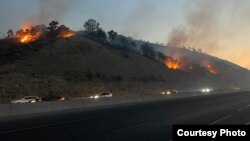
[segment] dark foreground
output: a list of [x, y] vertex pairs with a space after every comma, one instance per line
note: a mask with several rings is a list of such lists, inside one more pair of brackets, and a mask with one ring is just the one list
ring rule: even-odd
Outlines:
[[250, 93], [246, 92], [240, 92], [242, 93], [219, 94], [199, 96], [184, 98], [169, 99], [151, 102], [126, 105], [112, 106], [88, 109], [88, 110], [81, 109], [54, 113], [48, 113], [11, 118], [0, 119], [0, 141], [25, 140], [48, 141], [52, 140], [59, 141], [157, 141], [167, 141], [172, 139], [172, 124], [239, 124], [246, 125], [250, 124]]

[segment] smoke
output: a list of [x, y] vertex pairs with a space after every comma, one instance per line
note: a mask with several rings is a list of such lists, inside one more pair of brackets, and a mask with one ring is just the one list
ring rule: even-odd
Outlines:
[[45, 24], [53, 20], [58, 20], [62, 18], [67, 14], [67, 13], [72, 7], [77, 5], [80, 1], [81, 0], [59, 0], [37, 0], [39, 5], [38, 14], [34, 16], [30, 17], [27, 18], [25, 22], [26, 26], [27, 24], [31, 25], [40, 24]]
[[[174, 46], [179, 47], [186, 46], [184, 47], [200, 48], [207, 53], [212, 54], [221, 58], [228, 60], [246, 67], [250, 68], [250, 62], [249, 64], [250, 57], [248, 57], [247, 52], [249, 52], [249, 48], [250, 42], [248, 38], [246, 38], [250, 36], [250, 17], [249, 13], [250, 11], [249, 4], [250, 6], [250, 1], [246, 0], [206, 0], [188, 0], [184, 7], [183, 13], [185, 17], [184, 22], [176, 27], [169, 33], [167, 42]], [[246, 57], [243, 60], [242, 56]]]
[[194, 0], [192, 1], [187, 1], [190, 2], [185, 5], [186, 7], [184, 11], [187, 13], [185, 17], [185, 21], [184, 25], [176, 27], [170, 32], [168, 41], [172, 46], [183, 47], [181, 46], [197, 47], [201, 47], [206, 49], [213, 50], [219, 47], [219, 43], [218, 38], [219, 40], [220, 19], [220, 15], [222, 12], [223, 1], [205, 0], [200, 0], [198, 1]]
[[122, 29], [122, 33], [126, 34], [127, 35], [132, 36], [136, 38], [141, 38], [143, 37], [145, 39], [152, 33], [153, 29], [153, 27], [157, 26], [156, 24], [157, 17], [158, 19], [156, 12], [155, 2], [151, 0], [144, 0], [138, 2], [138, 6], [130, 12], [130, 13], [124, 20], [121, 25]]

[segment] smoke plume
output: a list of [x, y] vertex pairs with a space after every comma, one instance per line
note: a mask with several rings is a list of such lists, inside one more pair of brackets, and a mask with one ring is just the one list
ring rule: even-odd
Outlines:
[[219, 34], [219, 19], [221, 11], [222, 1], [217, 1], [203, 0], [201, 1], [191, 1], [191, 3], [187, 3], [186, 6], [185, 10], [187, 14], [186, 13], [185, 21], [184, 25], [174, 28], [170, 33], [168, 42], [173, 46], [180, 47], [184, 46], [195, 47], [200, 47], [212, 50], [215, 48], [219, 46], [218, 38]]
[[81, 1], [79, 0], [43, 0], [37, 0], [39, 5], [38, 13], [39, 14], [31, 17], [28, 17], [25, 23], [26, 24], [34, 25], [37, 24], [46, 24], [51, 21], [54, 20], [58, 20], [64, 16], [68, 11], [69, 10], [79, 2]]

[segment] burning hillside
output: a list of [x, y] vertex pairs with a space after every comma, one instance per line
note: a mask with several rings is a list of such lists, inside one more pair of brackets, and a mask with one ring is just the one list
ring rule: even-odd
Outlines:
[[170, 69], [181, 70], [182, 66], [181, 68], [181, 61], [177, 60], [174, 59], [170, 57], [171, 58], [166, 59], [165, 63], [168, 68]]
[[75, 34], [74, 32], [64, 25], [61, 25], [58, 27], [59, 22], [53, 21], [49, 24], [48, 28], [46, 25], [42, 25], [30, 26], [29, 27], [25, 26], [21, 29], [16, 32], [16, 37], [17, 37], [19, 42], [22, 43], [26, 43], [33, 42], [37, 40], [43, 40], [48, 38], [52, 38], [59, 37], [68, 38], [74, 36]]
[[69, 28], [64, 25], [60, 25], [62, 26], [59, 26], [56, 32], [57, 32], [58, 37], [68, 38], [73, 36], [76, 34], [74, 32], [69, 29]]
[[167, 67], [167, 68], [175, 70], [179, 70], [187, 72], [191, 72], [191, 74], [194, 68], [197, 68], [197, 66], [199, 66], [205, 69], [209, 72], [214, 75], [217, 75], [218, 73], [218, 69], [208, 61], [202, 61], [196, 65], [193, 64], [193, 66], [190, 62], [189, 63], [187, 59], [180, 58], [176, 59], [171, 58], [173, 57], [168, 57], [165, 62], [165, 64]]
[[212, 63], [204, 63], [202, 66], [205, 68], [211, 73], [215, 75], [217, 75], [218, 74], [218, 70], [212, 65], [210, 64]]
[[42, 33], [42, 32], [37, 31], [33, 31], [33, 27], [31, 30], [31, 28], [29, 29], [22, 29], [18, 31], [17, 32], [17, 36], [19, 40], [19, 42], [24, 43], [32, 42], [35, 41], [40, 38], [40, 37]]

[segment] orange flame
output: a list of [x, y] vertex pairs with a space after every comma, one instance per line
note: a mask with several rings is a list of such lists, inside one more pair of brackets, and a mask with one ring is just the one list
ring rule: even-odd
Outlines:
[[23, 43], [25, 43], [28, 39], [28, 35], [25, 35], [24, 37], [19, 40]]
[[168, 58], [165, 63], [168, 68], [171, 69], [176, 69], [174, 70], [178, 69], [181, 69], [181, 65], [180, 61], [172, 59], [173, 58]]
[[216, 68], [210, 64], [207, 64], [206, 66], [205, 64], [205, 68], [211, 73], [215, 75], [219, 73], [218, 72]]
[[71, 36], [75, 36], [75, 33], [73, 32], [66, 32], [68, 33], [64, 33], [60, 35], [59, 36], [59, 37], [68, 38], [73, 37]]
[[39, 33], [37, 33], [34, 35], [32, 35], [28, 33], [22, 34], [24, 35], [19, 35], [19, 41], [22, 43], [27, 43], [35, 41], [41, 36], [41, 33], [37, 32]]
[[42, 32], [40, 31], [33, 31], [32, 28], [33, 28], [32, 26], [24, 25], [23, 28], [18, 31], [17, 30], [17, 34], [19, 41], [19, 42], [23, 43], [27, 43], [35, 41], [42, 35]]
[[215, 67], [211, 66], [212, 65], [207, 65], [207, 67], [206, 67], [209, 72], [215, 75], [218, 73], [218, 72]]

